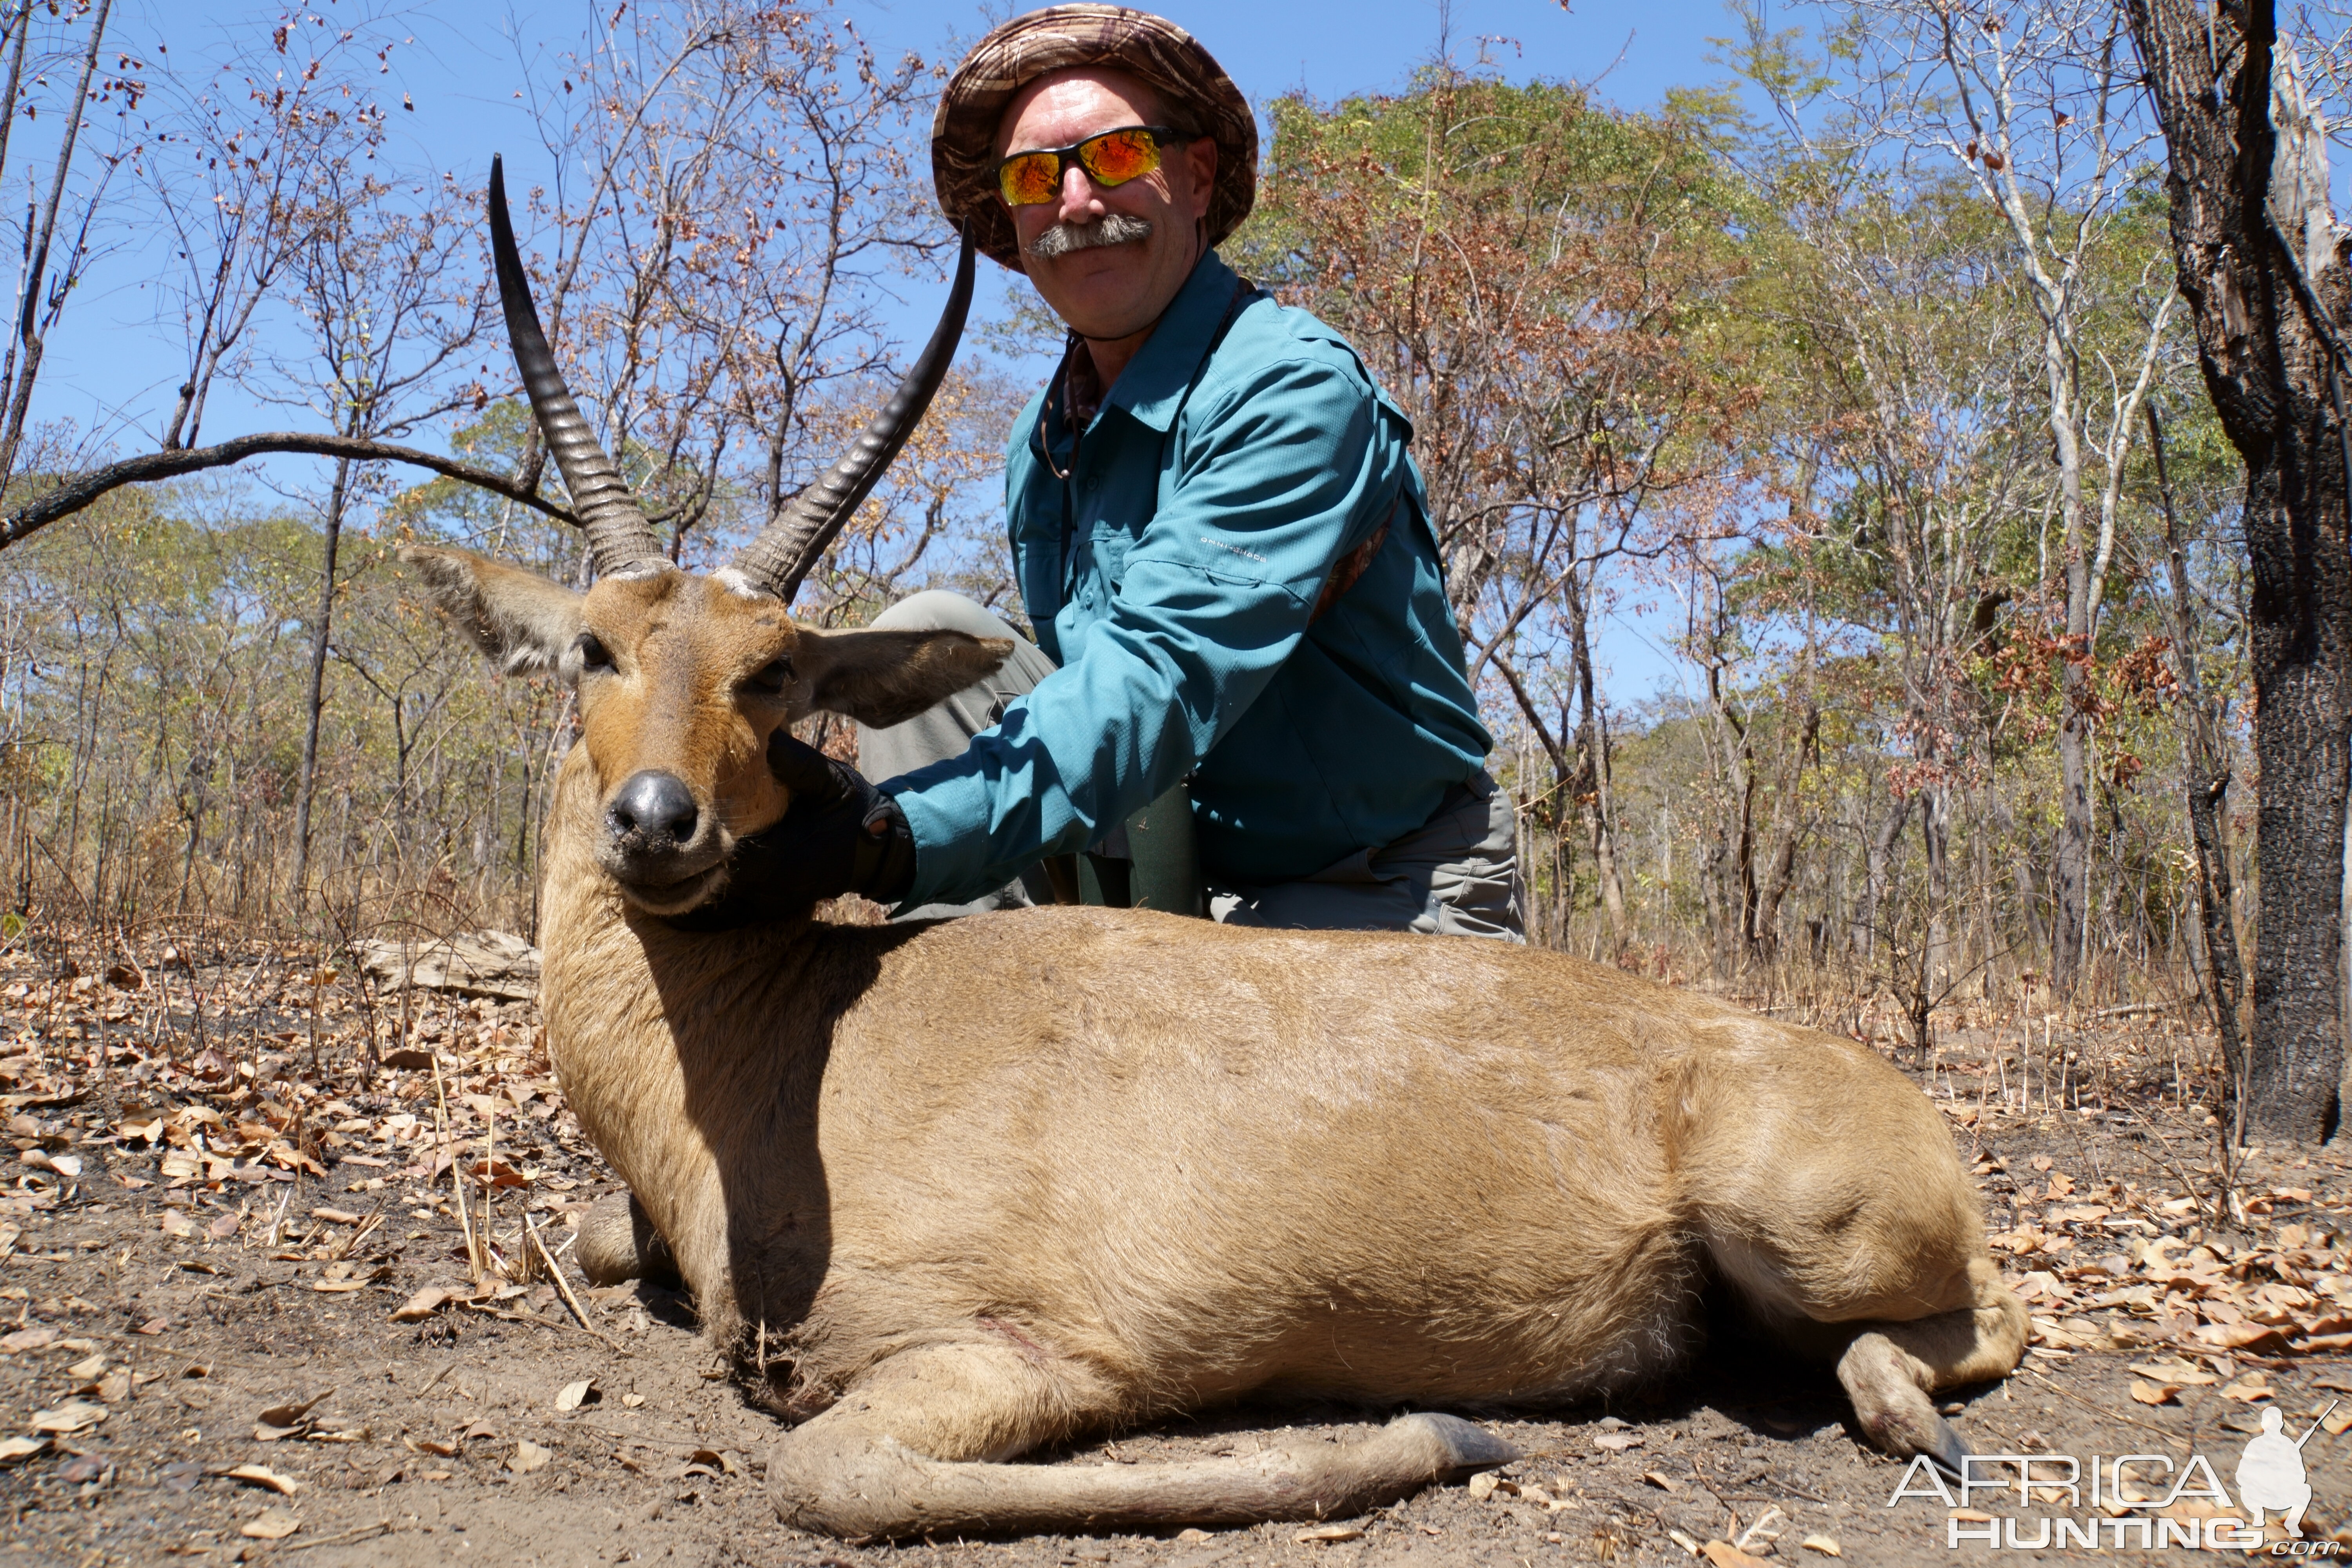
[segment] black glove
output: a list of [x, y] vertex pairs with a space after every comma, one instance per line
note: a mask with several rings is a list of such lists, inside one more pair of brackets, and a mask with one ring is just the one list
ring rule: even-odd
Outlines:
[[739, 840], [730, 862], [730, 883], [719, 897], [671, 921], [688, 931], [717, 931], [800, 916], [817, 902], [854, 891], [886, 905], [899, 901], [912, 884], [917, 861], [911, 830], [896, 803], [848, 765], [834, 761], [780, 728], [771, 738], [766, 757], [772, 774], [792, 792], [792, 805], [776, 825]]

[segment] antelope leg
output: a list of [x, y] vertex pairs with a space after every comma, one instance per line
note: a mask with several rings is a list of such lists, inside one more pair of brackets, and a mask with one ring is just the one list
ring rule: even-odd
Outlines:
[[681, 1283], [673, 1255], [632, 1193], [622, 1192], [600, 1199], [582, 1216], [575, 1257], [592, 1286], [608, 1286], [637, 1278], [672, 1288]]
[[1369, 1439], [1344, 1446], [1303, 1443], [1245, 1456], [1160, 1466], [1037, 1466], [992, 1462], [1110, 1419], [1108, 1405], [1015, 1351], [953, 1343], [894, 1355], [852, 1385], [831, 1409], [787, 1435], [771, 1452], [768, 1486], [784, 1524], [855, 1539], [975, 1536], [1025, 1531], [1076, 1532], [1349, 1517], [1410, 1494], [1424, 1485], [1508, 1461], [1517, 1451], [1467, 1421], [1425, 1412], [1401, 1416]]
[[1923, 1454], [1956, 1476], [1968, 1451], [1956, 1431], [1937, 1412], [1927, 1395], [1941, 1390], [2004, 1377], [2022, 1356], [2027, 1321], [2023, 1302], [2000, 1285], [1990, 1263], [1970, 1270], [1978, 1304], [1908, 1321], [1862, 1323], [1838, 1362], [1838, 1376], [1851, 1397], [1860, 1426], [1880, 1447], [1893, 1454]]

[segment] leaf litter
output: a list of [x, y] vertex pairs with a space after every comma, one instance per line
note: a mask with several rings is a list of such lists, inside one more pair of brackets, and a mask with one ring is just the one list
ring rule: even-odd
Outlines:
[[[63, 1468], [58, 1445], [119, 1432], [110, 1410], [136, 1411], [152, 1443], [250, 1416], [234, 1436], [302, 1445], [292, 1453], [403, 1469], [401, 1486], [456, 1485], [494, 1469], [514, 1489], [548, 1484], [689, 1487], [717, 1508], [743, 1468], [728, 1446], [646, 1444], [619, 1432], [587, 1462], [556, 1422], [649, 1420], [645, 1394], [601, 1389], [524, 1226], [536, 1223], [561, 1268], [586, 1200], [610, 1186], [556, 1087], [530, 1003], [370, 992], [363, 979], [298, 944], [220, 942], [170, 957], [142, 944], [138, 987], [70, 973], [56, 958], [0, 952], [0, 1110], [16, 1148], [16, 1186], [0, 1194], [0, 1258], [65, 1277], [58, 1226], [101, 1203], [116, 1223], [101, 1263], [127, 1248], [142, 1271], [177, 1268], [189, 1293], [128, 1298], [110, 1338], [92, 1338], [91, 1315], [34, 1290], [0, 1327], [0, 1375], [50, 1378], [20, 1409], [88, 1426], [0, 1439], [0, 1466], [31, 1484]], [[1986, 1194], [1997, 1260], [2033, 1312], [2032, 1373], [2083, 1375], [2099, 1357], [2115, 1368], [2112, 1405], [2168, 1419], [2200, 1398], [2248, 1419], [2300, 1395], [2299, 1370], [2342, 1372], [2352, 1340], [2351, 1202], [2335, 1164], [2218, 1161], [2179, 1103], [2152, 1133], [2163, 1154], [2126, 1168], [2116, 1128], [2144, 1111], [2053, 1120], [1959, 1092], [1927, 1077]], [[348, 1356], [234, 1409], [208, 1412], [134, 1382], [162, 1380], [195, 1400], [216, 1377], [184, 1377], [174, 1347], [228, 1342], [202, 1330], [206, 1312], [248, 1300], [294, 1310], [353, 1315], [434, 1355], [485, 1325], [526, 1322], [556, 1371], [492, 1418], [480, 1373], [461, 1369], [436, 1389], [395, 1360], [390, 1418], [320, 1419]], [[1446, 1488], [1412, 1504], [1414, 1535], [1444, 1536], [1456, 1508], [1503, 1509], [1577, 1551], [1622, 1557], [1634, 1540], [1662, 1541], [1664, 1520], [1717, 1567], [1772, 1552], [1738, 1517], [1706, 1517], [1727, 1478], [1690, 1468], [1666, 1426], [1565, 1421], [1553, 1448], [1580, 1457], [1559, 1476], [1496, 1477], [1482, 1497]], [[691, 1328], [645, 1328], [639, 1293], [581, 1289], [585, 1310], [633, 1347], [667, 1333], [695, 1362]], [[1837, 1555], [1830, 1519], [1783, 1495], [1799, 1524], [1777, 1555]], [[1844, 1469], [1858, 1462], [1832, 1412], [1766, 1427], [1834, 1447]], [[314, 1531], [331, 1532], [361, 1516], [314, 1522], [346, 1496], [340, 1484], [301, 1492]], [[253, 1482], [214, 1465], [188, 1495]], [[309, 1465], [250, 1465], [298, 1486]], [[2004, 1161], [1997, 1150], [2024, 1135], [2040, 1150]], [[1807, 1490], [1843, 1485], [1825, 1471], [1801, 1472]], [[1763, 1471], [1738, 1486], [1776, 1489]]]

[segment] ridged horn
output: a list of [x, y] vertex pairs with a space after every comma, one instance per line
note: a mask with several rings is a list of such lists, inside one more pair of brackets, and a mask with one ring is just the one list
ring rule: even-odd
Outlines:
[[972, 294], [975, 267], [975, 242], [966, 231], [950, 295], [934, 333], [887, 403], [862, 432], [851, 448], [733, 558], [731, 568], [755, 586], [773, 593], [789, 605], [803, 580], [892, 462], [922, 417], [956, 353]]
[[635, 575], [669, 564], [656, 536], [614, 462], [597, 440], [562, 375], [539, 321], [515, 241], [503, 187], [502, 160], [494, 154], [489, 184], [488, 203], [494, 264], [510, 347], [541, 431], [558, 467], [588, 543], [598, 577]]

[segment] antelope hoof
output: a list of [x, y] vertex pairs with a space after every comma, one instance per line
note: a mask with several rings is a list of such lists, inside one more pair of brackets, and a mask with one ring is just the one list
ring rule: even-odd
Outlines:
[[1459, 1417], [1427, 1412], [1411, 1414], [1398, 1419], [1396, 1426], [1417, 1426], [1435, 1438], [1444, 1450], [1445, 1457], [1438, 1479], [1448, 1481], [1459, 1480], [1478, 1470], [1495, 1468], [1520, 1458], [1520, 1451], [1513, 1445]]
[[1966, 1480], [1962, 1464], [1970, 1455], [1970, 1451], [1951, 1424], [1939, 1415], [1935, 1416], [1928, 1435], [1929, 1440], [1920, 1450], [1938, 1470], [1952, 1480]]
[[591, 1285], [603, 1287], [639, 1279], [669, 1288], [682, 1284], [672, 1253], [632, 1194], [622, 1192], [600, 1199], [582, 1216], [574, 1255]]

